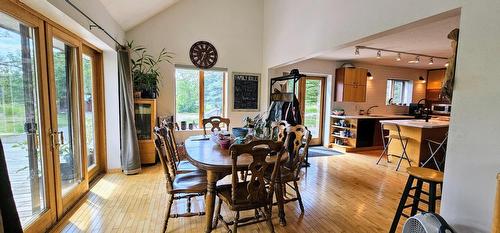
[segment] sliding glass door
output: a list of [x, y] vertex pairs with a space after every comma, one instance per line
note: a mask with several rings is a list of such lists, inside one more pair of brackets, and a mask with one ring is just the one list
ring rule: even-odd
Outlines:
[[86, 144], [83, 140], [85, 136], [83, 128], [84, 122], [81, 112], [82, 104], [80, 100], [81, 94], [81, 86], [79, 70], [79, 66], [81, 62], [81, 56], [82, 46], [79, 40], [67, 34], [52, 26], [48, 25], [47, 30], [48, 59], [49, 63], [48, 67], [49, 73], [51, 120], [52, 127], [51, 138], [53, 140], [55, 157], [56, 187], [58, 207], [58, 215], [62, 215], [88, 188], [88, 182], [84, 182], [86, 175], [86, 159], [84, 155], [86, 151]]
[[48, 131], [50, 125], [48, 112], [43, 111], [47, 106], [47, 80], [44, 62], [39, 59], [44, 52], [44, 37], [43, 22], [27, 12], [19, 12], [9, 15], [15, 8], [13, 4], [1, 1], [0, 14], [0, 137], [4, 147], [9, 177], [16, 206], [22, 225], [26, 232], [37, 232], [42, 231], [55, 221], [55, 202], [51, 195], [53, 186], [52, 178], [53, 174], [51, 167], [52, 162], [50, 154], [49, 135], [44, 133]]

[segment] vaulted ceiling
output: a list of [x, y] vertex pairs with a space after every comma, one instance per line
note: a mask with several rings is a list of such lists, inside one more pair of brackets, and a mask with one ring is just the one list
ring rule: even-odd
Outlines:
[[137, 0], [100, 0], [103, 4], [112, 17], [119, 23], [122, 28], [126, 31], [143, 22], [178, 2], [180, 0], [143, 0], [145, 1]]

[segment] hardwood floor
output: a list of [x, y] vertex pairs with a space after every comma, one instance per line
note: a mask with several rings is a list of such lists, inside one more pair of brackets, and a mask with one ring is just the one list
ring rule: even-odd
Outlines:
[[[406, 172], [396, 172], [394, 163], [375, 165], [379, 151], [373, 151], [362, 154], [352, 153], [334, 156], [310, 158], [311, 167], [307, 169], [299, 185], [304, 202], [305, 213], [302, 217], [297, 203], [290, 203], [285, 206], [287, 226], [283, 227], [278, 224], [277, 208], [273, 208], [273, 221], [276, 232], [305, 232], [309, 233], [332, 232], [388, 232], [405, 183], [407, 178]], [[120, 173], [107, 174], [92, 188], [86, 198], [82, 200], [83, 204], [75, 210], [73, 214], [58, 225], [52, 232], [161, 232], [166, 200], [165, 181], [159, 166], [145, 167], [140, 175], [126, 176]], [[172, 232], [194, 233], [203, 232], [204, 216], [198, 217], [170, 219], [167, 231]], [[241, 232], [269, 232], [266, 223], [262, 223], [245, 226], [237, 229]], [[185, 211], [184, 201], [179, 201], [172, 209], [173, 213]], [[198, 211], [203, 205], [203, 199], [199, 198], [193, 202], [193, 211]], [[223, 206], [222, 215], [229, 217], [233, 216], [231, 212]], [[220, 224], [213, 232], [226, 232]], [[399, 226], [406, 220], [403, 218]]]

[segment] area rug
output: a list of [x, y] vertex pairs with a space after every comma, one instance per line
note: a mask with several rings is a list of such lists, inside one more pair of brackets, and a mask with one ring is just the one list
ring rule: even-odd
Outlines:
[[341, 155], [344, 153], [336, 151], [332, 149], [327, 148], [322, 146], [316, 146], [314, 147], [310, 147], [308, 156], [311, 157], [315, 157], [330, 156]]

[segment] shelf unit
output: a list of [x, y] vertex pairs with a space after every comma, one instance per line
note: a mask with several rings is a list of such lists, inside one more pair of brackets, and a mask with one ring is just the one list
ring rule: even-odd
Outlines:
[[[330, 131], [330, 147], [331, 147], [340, 151], [348, 152], [353, 150], [356, 148], [357, 120], [355, 119], [341, 119], [332, 117]], [[343, 136], [341, 132], [345, 132], [349, 132], [350, 136]]]

